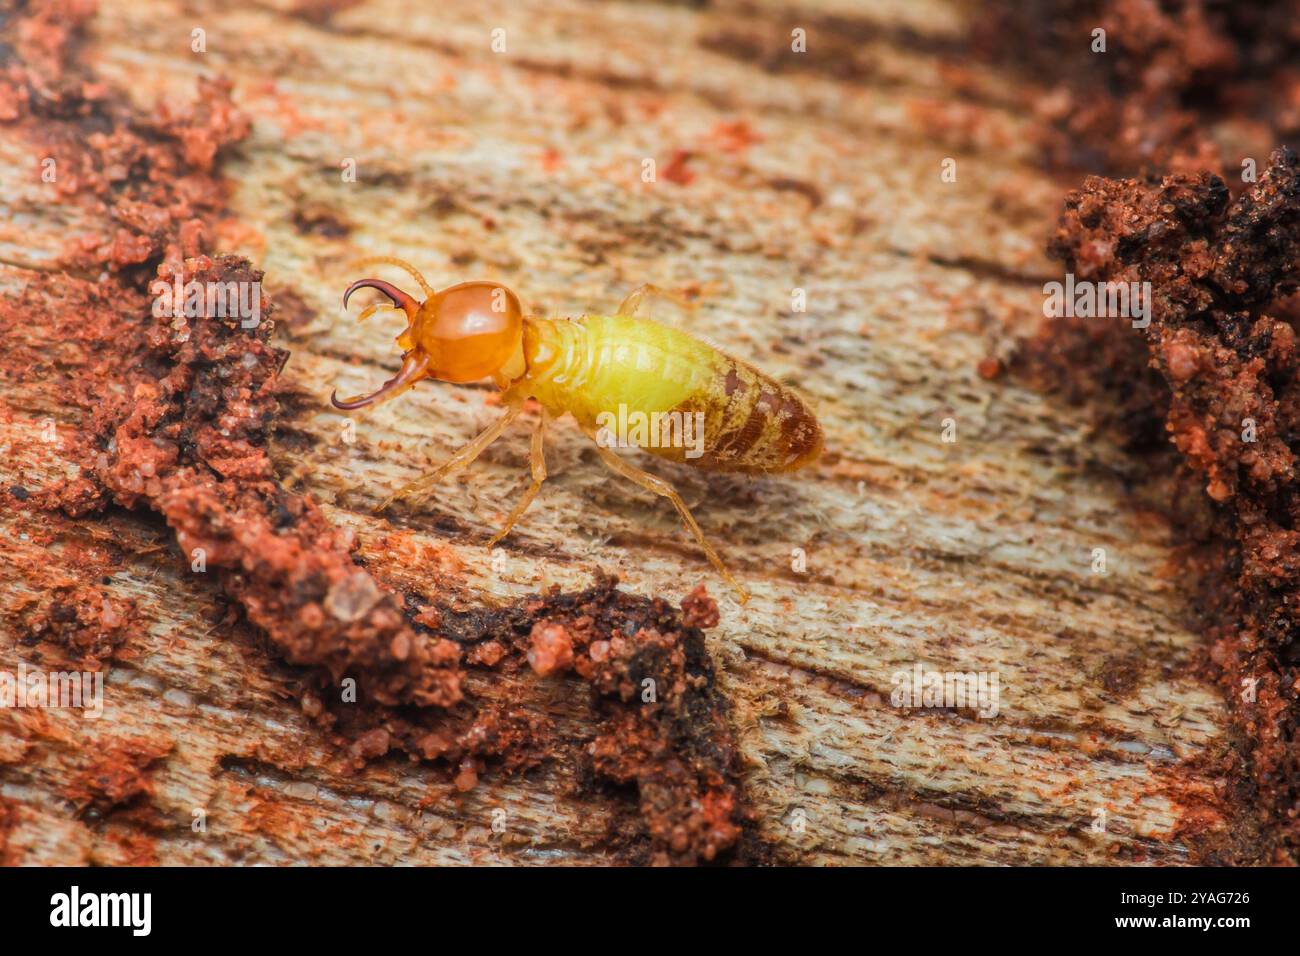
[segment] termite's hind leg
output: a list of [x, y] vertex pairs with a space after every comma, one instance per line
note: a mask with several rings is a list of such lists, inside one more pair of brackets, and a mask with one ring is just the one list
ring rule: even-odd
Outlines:
[[444, 479], [472, 463], [487, 447], [499, 437], [505, 429], [522, 411], [522, 405], [514, 404], [500, 418], [452, 456], [435, 470], [407, 484], [391, 495], [379, 506], [378, 511], [385, 511], [394, 501], [410, 499], [418, 502], [426, 498], [431, 489]]
[[[678, 306], [682, 314], [693, 313], [696, 305], [678, 294], [651, 284], [643, 284], [632, 291], [620, 304], [616, 314], [620, 316], [637, 317], [655, 319], [649, 307], [653, 300], [667, 300]], [[679, 323], [660, 318], [659, 321], [674, 325]]]
[[503, 527], [488, 541], [487, 548], [491, 548], [508, 535], [514, 525], [534, 500], [547, 476], [543, 444], [547, 413], [543, 409], [533, 430], [530, 450], [531, 484], [509, 514]]
[[684, 523], [717, 571], [738, 592], [740, 604], [748, 602], [749, 594], [729, 572], [719, 556], [709, 543], [678, 492], [667, 481], [636, 468], [608, 449], [598, 444], [597, 451], [604, 462], [613, 471], [629, 479], [641, 487], [670, 500], [677, 510]]

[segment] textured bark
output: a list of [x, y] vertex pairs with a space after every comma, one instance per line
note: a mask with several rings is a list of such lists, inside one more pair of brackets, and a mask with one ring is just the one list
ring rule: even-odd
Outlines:
[[[1170, 533], [1126, 456], [1070, 409], [996, 376], [996, 361], [1039, 310], [1049, 267], [1040, 251], [1063, 189], [1038, 168], [1015, 79], [960, 59], [965, 15], [942, 3], [786, 5], [724, 1], [703, 6], [568, 2], [396, 4], [227, 3], [213, 7], [138, 0], [103, 3], [82, 57], [144, 111], [160, 100], [193, 99], [193, 74], [226, 73], [253, 130], [222, 165], [233, 189], [214, 244], [263, 268], [288, 361], [272, 454], [282, 484], [314, 496], [335, 525], [355, 530], [367, 569], [399, 594], [438, 591], [464, 609], [504, 603], [553, 584], [581, 591], [599, 570], [617, 573], [628, 591], [677, 602], [701, 581], [720, 602], [721, 621], [705, 635], [734, 732], [754, 834], [744, 859], [799, 863], [1080, 863], [1258, 859], [1268, 851], [1249, 824], [1219, 692], [1194, 674], [1198, 651], [1172, 571]], [[529, 774], [508, 775], [490, 761], [475, 788], [462, 793], [450, 768], [391, 757], [356, 766], [290, 699], [300, 675], [189, 566], [156, 516], [117, 508], [78, 519], [6, 507], [0, 597], [8, 608], [41, 608], [103, 560], [103, 595], [141, 623], [108, 663], [108, 718], [94, 723], [62, 710], [0, 712], [0, 854], [24, 863], [587, 863], [623, 860], [641, 822], [627, 793], [585, 779], [594, 708], [585, 682], [521, 672], [469, 674], [465, 692], [482, 700], [510, 699], [554, 724], [559, 745]], [[534, 313], [608, 311], [634, 286], [651, 281], [694, 298], [688, 327], [813, 396], [829, 454], [804, 476], [750, 481], [663, 466], [754, 600], [738, 608], [665, 504], [610, 478], [576, 428], [554, 428], [547, 453], [552, 477], [495, 562], [483, 545], [524, 486], [527, 428], [515, 429], [421, 513], [372, 514], [387, 492], [460, 446], [496, 414], [485, 390], [430, 383], [346, 427], [326, 399], [369, 389], [396, 369], [392, 322], [357, 324], [337, 307], [358, 254], [397, 254], [417, 264], [435, 286], [474, 276], [507, 281]], [[51, 194], [25, 144], [0, 129], [0, 295], [19, 296], [38, 270], [60, 270], [68, 235], [109, 228]], [[67, 447], [41, 440], [46, 420], [76, 425], [58, 392], [10, 375], [1, 380], [0, 483], [35, 490], [63, 477], [75, 461]], [[998, 714], [892, 707], [893, 676], [920, 663], [935, 670], [998, 674]], [[61, 659], [5, 614], [0, 665]], [[797, 27], [808, 30], [808, 53], [786, 53]], [[207, 29], [207, 53], [190, 52], [192, 28]], [[40, 300], [30, 302], [33, 339], [41, 332]], [[956, 183], [940, 178], [944, 159], [956, 158]], [[506, 52], [492, 51], [493, 29], [505, 28]], [[643, 160], [656, 160], [657, 181], [642, 181]]]

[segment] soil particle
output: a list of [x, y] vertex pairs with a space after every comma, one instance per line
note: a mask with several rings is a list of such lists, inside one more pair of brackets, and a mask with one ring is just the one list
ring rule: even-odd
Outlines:
[[18, 630], [20, 643], [31, 644], [44, 640], [64, 647], [82, 669], [94, 669], [102, 662], [110, 659], [118, 648], [126, 644], [141, 624], [135, 602], [112, 598], [100, 588], [87, 584], [75, 584], [57, 588], [41, 599], [34, 609], [16, 611], [21, 621]]
[[574, 659], [572, 642], [564, 626], [548, 622], [538, 622], [531, 631], [531, 646], [528, 651], [527, 658], [529, 665], [538, 675], [543, 677], [572, 668]]
[[474, 646], [467, 656], [467, 662], [476, 665], [490, 668], [496, 666], [506, 654], [505, 648], [498, 641], [490, 640]]
[[979, 360], [976, 367], [976, 371], [980, 378], [990, 381], [994, 381], [1001, 377], [1005, 370], [1002, 360], [998, 357], [994, 356], [987, 356]]
[[684, 627], [708, 629], [715, 627], [719, 624], [720, 616], [716, 603], [708, 595], [704, 585], [699, 585], [682, 600], [683, 623]]
[[142, 800], [146, 802], [152, 798], [155, 788], [150, 774], [174, 747], [170, 740], [131, 739], [114, 743], [101, 755], [96, 756], [88, 766], [69, 781], [64, 793], [81, 814], [91, 813], [102, 816]]

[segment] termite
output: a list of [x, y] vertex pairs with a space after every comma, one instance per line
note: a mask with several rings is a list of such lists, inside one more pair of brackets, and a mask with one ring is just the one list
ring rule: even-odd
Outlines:
[[[361, 264], [387, 263], [405, 269], [424, 291], [423, 303], [381, 278], [355, 280], [343, 294], [343, 308], [358, 289], [375, 288], [392, 302], [372, 305], [357, 317], [363, 320], [382, 307], [405, 313], [409, 324], [395, 340], [403, 352], [399, 373], [373, 393], [348, 399], [330, 398], [336, 409], [354, 410], [392, 399], [426, 378], [457, 384], [490, 378], [501, 391], [502, 416], [439, 467], [399, 489], [379, 506], [382, 512], [398, 499], [424, 500], [439, 482], [469, 465], [522, 413], [526, 399], [535, 399], [542, 411], [532, 431], [530, 453], [531, 483], [487, 547], [504, 539], [535, 497], [547, 476], [543, 445], [547, 422], [570, 413], [611, 470], [669, 501], [709, 560], [745, 603], [749, 595], [727, 569], [676, 490], [667, 481], [629, 464], [609, 447], [631, 444], [659, 457], [710, 471], [762, 474], [789, 473], [812, 464], [823, 451], [823, 432], [807, 401], [790, 387], [686, 332], [639, 315], [651, 295], [669, 295], [649, 284], [632, 291], [613, 315], [585, 315], [574, 320], [525, 316], [518, 297], [508, 287], [492, 281], [467, 281], [436, 291], [410, 263], [391, 257], [373, 257]], [[689, 450], [684, 442], [635, 440], [613, 441], [609, 426], [631, 416], [682, 432], [683, 422], [702, 424], [703, 440]]]

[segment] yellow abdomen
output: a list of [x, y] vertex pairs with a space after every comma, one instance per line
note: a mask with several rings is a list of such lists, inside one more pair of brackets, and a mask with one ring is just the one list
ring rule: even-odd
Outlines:
[[720, 471], [759, 472], [790, 472], [815, 460], [822, 450], [822, 432], [814, 415], [800, 395], [748, 365], [679, 330], [644, 319], [625, 316], [587, 316], [577, 320], [526, 319], [524, 345], [527, 372], [510, 390], [535, 398], [555, 414], [571, 413], [587, 433], [609, 448], [636, 446], [663, 458]]

